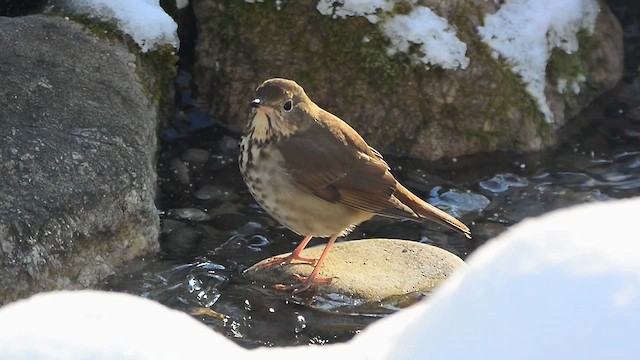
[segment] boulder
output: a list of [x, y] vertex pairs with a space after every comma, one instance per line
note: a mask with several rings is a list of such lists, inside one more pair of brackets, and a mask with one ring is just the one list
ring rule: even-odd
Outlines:
[[[574, 9], [562, 9], [566, 15], [556, 15], [553, 8], [545, 15], [557, 22], [561, 17], [573, 18], [572, 22], [558, 30], [538, 31], [540, 44], [531, 42], [519, 29], [536, 22], [521, 17], [508, 27], [494, 20], [494, 29], [504, 30], [501, 44], [510, 42], [521, 45], [518, 55], [526, 57], [514, 62], [495, 42], [489, 27], [489, 17], [503, 10], [501, 3], [473, 0], [458, 2], [428, 0], [416, 2], [369, 2], [373, 8], [367, 10], [357, 2], [337, 2], [325, 0], [269, 1], [202, 0], [194, 3], [199, 30], [195, 73], [201, 95], [215, 114], [232, 123], [245, 126], [249, 111], [248, 105], [257, 86], [268, 77], [285, 77], [297, 81], [317, 104], [348, 122], [373, 146], [383, 153], [393, 153], [430, 159], [504, 149], [535, 151], [557, 143], [556, 131], [600, 93], [614, 86], [622, 76], [622, 34], [620, 25], [604, 3], [593, 0], [558, 2], [557, 7], [582, 3], [584, 14], [576, 17]], [[436, 40], [434, 47], [421, 46], [426, 37]], [[576, 30], [565, 35], [557, 35], [566, 28]], [[539, 2], [543, 12], [547, 6]], [[520, 9], [510, 12], [518, 16]]]
[[96, 283], [123, 262], [158, 248], [159, 219], [154, 205], [155, 187], [154, 155], [156, 150], [157, 102], [151, 100], [141, 82], [136, 58], [124, 43], [99, 38], [89, 33], [79, 24], [61, 17], [39, 15], [14, 18], [0, 18], [0, 47], [4, 50], [0, 60], [0, 196], [0, 304], [46, 290], [86, 288]]

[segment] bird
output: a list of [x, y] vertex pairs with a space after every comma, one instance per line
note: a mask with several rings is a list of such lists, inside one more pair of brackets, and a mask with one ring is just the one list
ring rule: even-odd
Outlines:
[[[471, 240], [470, 228], [454, 217], [421, 199], [397, 181], [380, 153], [368, 144], [352, 127], [335, 115], [321, 108], [311, 100], [302, 87], [292, 80], [272, 77], [257, 87], [255, 97], [250, 103], [251, 109], [249, 119], [239, 143], [239, 168], [247, 187], [259, 205], [278, 222], [304, 238], [290, 255], [269, 259], [261, 268], [293, 263], [306, 263], [315, 266], [309, 277], [297, 276], [293, 285], [277, 284], [276, 289], [291, 290], [295, 293], [305, 291], [317, 284], [329, 284], [334, 279], [317, 276], [336, 238], [349, 234], [357, 225], [376, 216], [419, 221], [429, 220], [458, 232]], [[329, 239], [319, 259], [304, 258], [300, 254], [314, 236]]]

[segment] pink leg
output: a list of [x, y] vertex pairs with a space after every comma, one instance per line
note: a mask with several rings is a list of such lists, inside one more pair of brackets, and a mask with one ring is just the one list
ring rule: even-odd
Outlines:
[[315, 284], [327, 284], [332, 282], [333, 278], [326, 278], [318, 277], [319, 272], [322, 266], [326, 259], [331, 248], [339, 235], [333, 235], [330, 239], [324, 249], [311, 274], [307, 277], [300, 276], [296, 276], [296, 279], [302, 282], [302, 284], [289, 286], [280, 284], [276, 285], [276, 289], [281, 290], [293, 289], [293, 293], [297, 293], [305, 291]]
[[266, 269], [278, 265], [285, 264], [289, 264], [294, 261], [298, 261], [303, 263], [312, 264], [316, 263], [315, 259], [301, 257], [300, 254], [312, 238], [312, 236], [306, 236], [290, 255], [283, 257], [275, 257], [266, 262], [259, 267], [262, 269]]

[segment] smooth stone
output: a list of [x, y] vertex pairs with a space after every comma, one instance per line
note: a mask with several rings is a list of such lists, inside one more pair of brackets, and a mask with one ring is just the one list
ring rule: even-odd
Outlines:
[[199, 244], [202, 242], [203, 236], [197, 229], [190, 227], [181, 227], [167, 234], [160, 239], [160, 247], [169, 257], [181, 257], [192, 256], [197, 252]]
[[200, 164], [204, 163], [208, 160], [210, 155], [209, 151], [202, 149], [193, 148], [189, 148], [182, 154], [181, 159], [186, 162], [191, 163], [196, 163]]
[[[389, 297], [418, 292], [429, 292], [446, 280], [455, 270], [466, 265], [459, 257], [443, 249], [413, 241], [393, 239], [365, 239], [335, 243], [320, 271], [319, 276], [335, 278], [331, 284], [317, 284], [313, 289], [319, 293], [334, 293], [343, 294], [366, 301], [379, 301]], [[245, 275], [252, 280], [272, 284], [278, 283], [289, 284], [294, 283], [293, 274], [308, 276], [314, 268], [309, 264], [296, 264], [260, 269], [260, 265], [270, 259], [265, 259], [246, 270]], [[301, 256], [319, 259], [325, 244], [304, 249]]]
[[191, 182], [191, 180], [188, 167], [186, 165], [183, 161], [177, 158], [173, 158], [171, 162], [171, 166], [174, 172], [176, 178], [181, 184], [185, 185], [189, 185]]
[[205, 185], [197, 190], [194, 194], [195, 197], [200, 200], [207, 201], [218, 200], [224, 202], [232, 202], [238, 200], [239, 196], [234, 189], [217, 185]]
[[161, 222], [161, 234], [168, 234], [176, 230], [187, 226], [187, 224], [177, 220], [166, 218], [168, 219], [162, 219]]
[[203, 221], [207, 221], [211, 219], [211, 216], [206, 212], [202, 210], [194, 208], [179, 208], [175, 209], [171, 209], [167, 211], [168, 215], [178, 219], [191, 221], [198, 222]]

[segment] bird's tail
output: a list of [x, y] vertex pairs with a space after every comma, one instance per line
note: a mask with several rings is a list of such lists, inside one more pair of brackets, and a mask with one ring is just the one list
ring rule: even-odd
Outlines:
[[398, 183], [396, 187], [395, 197], [412, 210], [422, 218], [430, 220], [456, 231], [459, 232], [469, 239], [471, 239], [471, 233], [469, 228], [463, 223], [447, 213], [424, 201], [412, 193], [402, 185]]

